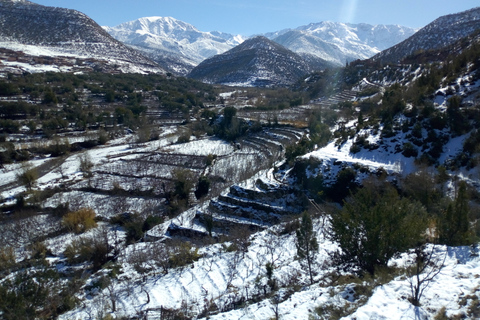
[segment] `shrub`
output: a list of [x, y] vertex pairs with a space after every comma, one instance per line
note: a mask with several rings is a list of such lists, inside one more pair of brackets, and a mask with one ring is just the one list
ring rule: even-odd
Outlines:
[[198, 181], [197, 186], [195, 192], [194, 192], [197, 199], [199, 199], [207, 195], [209, 191], [210, 187], [210, 180], [205, 176], [201, 176]]
[[126, 242], [129, 244], [134, 243], [142, 238], [144, 234], [143, 225], [145, 223], [143, 223], [138, 215], [135, 215], [135, 218], [131, 221], [125, 224], [125, 226], [127, 233], [126, 238]]
[[88, 230], [97, 226], [95, 219], [95, 215], [96, 215], [94, 210], [90, 208], [82, 208], [77, 211], [71, 212], [66, 214], [62, 219], [62, 223], [69, 231], [77, 233], [82, 233]]
[[453, 202], [448, 205], [446, 210], [440, 217], [439, 233], [440, 235], [440, 242], [451, 246], [466, 245], [472, 244], [473, 240], [473, 230], [471, 230], [469, 219], [470, 211], [468, 202], [467, 187], [466, 183], [462, 181], [459, 185], [458, 195]]
[[149, 215], [145, 220], [143, 223], [142, 229], [144, 232], [149, 230], [153, 228], [155, 226], [163, 222], [164, 219], [161, 217], [157, 216]]
[[404, 155], [406, 157], [416, 157], [418, 154], [418, 150], [409, 142], [405, 142], [402, 149], [402, 155]]
[[338, 172], [335, 183], [330, 187], [326, 191], [326, 195], [334, 201], [339, 203], [346, 197], [351, 193], [355, 191], [357, 187], [357, 183], [355, 182], [356, 178], [356, 171], [350, 167], [346, 167]]
[[217, 157], [218, 156], [214, 154], [210, 154], [208, 155], [207, 156], [205, 162], [206, 162], [206, 166], [209, 166], [213, 164], [213, 162]]
[[193, 248], [189, 242], [182, 242], [173, 246], [172, 249], [169, 260], [169, 263], [172, 268], [186, 266], [184, 265], [190, 264], [197, 260], [201, 257], [199, 253], [197, 248]]
[[91, 171], [93, 167], [93, 163], [88, 153], [84, 153], [83, 155], [79, 156], [79, 160], [80, 164], [79, 165], [79, 169], [83, 174], [85, 177], [90, 178], [92, 175], [92, 171]]
[[178, 137], [177, 142], [178, 144], [187, 143], [190, 141], [190, 134], [182, 134], [182, 135]]
[[23, 164], [20, 173], [17, 174], [17, 178], [21, 184], [25, 185], [26, 188], [29, 192], [34, 187], [38, 178], [38, 172], [36, 168], [29, 164]]
[[74, 240], [71, 244], [67, 246], [63, 254], [67, 259], [68, 263], [72, 264], [86, 262], [91, 262], [96, 270], [100, 269], [102, 265], [108, 261], [108, 256], [109, 252], [108, 247], [108, 243], [101, 237], [85, 237], [78, 240]]
[[14, 266], [16, 262], [14, 251], [12, 247], [4, 247], [0, 248], [0, 272], [5, 271]]
[[446, 312], [446, 308], [444, 307], [442, 307], [437, 313], [434, 317], [434, 320], [447, 320], [451, 319], [447, 316]]

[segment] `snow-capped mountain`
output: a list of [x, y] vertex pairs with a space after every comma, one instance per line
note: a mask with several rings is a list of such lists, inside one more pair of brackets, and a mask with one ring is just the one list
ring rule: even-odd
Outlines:
[[442, 48], [452, 44], [458, 40], [471, 34], [480, 28], [480, 6], [460, 13], [443, 16], [435, 20], [404, 41], [374, 56], [371, 60], [387, 63], [395, 63], [408, 56], [420, 51], [425, 51]]
[[262, 36], [258, 36], [247, 40], [234, 48], [224, 53], [205, 60], [192, 70], [189, 77], [209, 83], [214, 83], [230, 85], [249, 86], [284, 86], [294, 83], [298, 78], [307, 73], [312, 71], [311, 66], [300, 56], [280, 45]]
[[[215, 55], [223, 53], [246, 40], [246, 37], [224, 33], [218, 31], [206, 32], [200, 31], [190, 24], [168, 17], [145, 17], [137, 20], [124, 23], [115, 27], [103, 27], [106, 31], [119, 40], [146, 54], [165, 68], [179, 74], [186, 74], [201, 62]], [[348, 24], [329, 22], [311, 23], [294, 29], [287, 29], [265, 34], [264, 36], [307, 58], [312, 56], [329, 62], [335, 65], [344, 65], [346, 61], [369, 58], [383, 50], [400, 42], [412, 35], [416, 29], [393, 25]]]
[[346, 61], [369, 58], [383, 50], [388, 48], [404, 40], [415, 33], [415, 29], [396, 25], [383, 25], [353, 24], [330, 22], [326, 22], [314, 23], [293, 29], [288, 29], [272, 33], [266, 34], [267, 37], [293, 51], [300, 54], [310, 54], [337, 65], [344, 65]]
[[[0, 48], [12, 50], [31, 57], [45, 56], [54, 57], [70, 58], [70, 63], [74, 65], [80, 61], [72, 62], [76, 59], [83, 61], [89, 60], [89, 64], [101, 69], [118, 72], [165, 72], [157, 64], [113, 38], [96, 23], [86, 15], [75, 10], [44, 6], [24, 0], [0, 0]], [[58, 65], [63, 62], [57, 61]]]
[[104, 27], [105, 30], [117, 39], [125, 43], [146, 54], [165, 68], [179, 74], [185, 74], [201, 62], [210, 57], [224, 52], [243, 42], [244, 38], [241, 36], [218, 32], [201, 32], [192, 25], [170, 17], [147, 17], [124, 23], [114, 27]]

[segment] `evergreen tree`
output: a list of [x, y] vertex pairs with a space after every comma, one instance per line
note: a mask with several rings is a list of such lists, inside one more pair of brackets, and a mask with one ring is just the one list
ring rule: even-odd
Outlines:
[[388, 184], [382, 184], [375, 187], [367, 186], [361, 189], [352, 197], [346, 201], [342, 210], [336, 214], [332, 215], [332, 232], [330, 236], [332, 240], [339, 243], [341, 250], [335, 257], [336, 263], [343, 264], [346, 269], [354, 269], [359, 268], [373, 274], [377, 265], [386, 265], [388, 261], [395, 254], [416, 246], [421, 242], [421, 234], [426, 230], [426, 211], [420, 203], [411, 201], [405, 198], [400, 198], [396, 190]]
[[311, 284], [313, 284], [313, 272], [312, 268], [315, 262], [315, 259], [319, 248], [317, 240], [316, 235], [313, 230], [313, 224], [308, 212], [304, 212], [302, 215], [300, 226], [296, 233], [297, 239], [296, 247], [297, 249], [297, 254], [301, 261], [302, 266], [308, 271], [310, 279]]
[[460, 245], [467, 245], [471, 244], [472, 240], [468, 217], [469, 213], [468, 199], [467, 194], [466, 183], [462, 181], [459, 186], [458, 194], [455, 200], [449, 204], [445, 213], [441, 218], [440, 227], [440, 242], [449, 245], [457, 246]]

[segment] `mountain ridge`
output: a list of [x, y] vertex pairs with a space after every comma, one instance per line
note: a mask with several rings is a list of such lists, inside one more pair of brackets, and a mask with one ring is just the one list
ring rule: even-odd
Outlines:
[[445, 47], [452, 44], [459, 39], [464, 37], [472, 33], [476, 30], [480, 29], [480, 6], [469, 10], [453, 14], [442, 16], [436, 19], [426, 26], [420, 29], [417, 33], [394, 46], [383, 51], [372, 57], [371, 60], [383, 63], [398, 63], [401, 59], [420, 51], [425, 51]]
[[112, 37], [94, 21], [86, 15], [76, 10], [44, 6], [28, 1], [1, 0], [0, 5], [0, 41], [3, 48], [25, 53], [30, 55], [69, 56], [85, 59], [90, 58], [98, 61], [102, 60], [104, 65], [110, 70], [114, 69], [126, 71], [157, 72], [164, 73], [155, 63]]
[[366, 59], [391, 46], [405, 39], [416, 31], [415, 29], [396, 25], [372, 25], [365, 23], [356, 24], [342, 23], [326, 21], [316, 23], [312, 23], [292, 29], [287, 29], [277, 32], [266, 34], [267, 37], [281, 44], [291, 50], [297, 53], [309, 53], [328, 61], [338, 66], [344, 65], [348, 61], [359, 59]]
[[[169, 17], [144, 17], [112, 27], [102, 27], [117, 39], [144, 53], [163, 67], [181, 75], [185, 75], [202, 61], [215, 55], [223, 53], [240, 44], [247, 39], [257, 36], [264, 36], [299, 54], [319, 58], [337, 66], [342, 66], [348, 61], [359, 59], [366, 59], [376, 54], [381, 50], [399, 42], [415, 32], [415, 29], [394, 25], [345, 24], [325, 21], [317, 23], [313, 23], [293, 29], [289, 29], [246, 37], [216, 31], [204, 32], [185, 22]], [[348, 39], [340, 40], [340, 34], [350, 35]]]

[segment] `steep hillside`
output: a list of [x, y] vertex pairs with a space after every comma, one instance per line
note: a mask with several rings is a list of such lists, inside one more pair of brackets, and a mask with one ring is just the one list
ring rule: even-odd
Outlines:
[[43, 6], [27, 1], [1, 0], [0, 5], [0, 47], [15, 51], [19, 51], [32, 56], [69, 56], [75, 58], [103, 60], [103, 65], [113, 69], [117, 68], [126, 71], [163, 72], [155, 63], [141, 55], [136, 51], [129, 48], [113, 38], [92, 20], [84, 14], [74, 10]]
[[194, 67], [204, 60], [214, 55], [222, 53], [243, 42], [243, 37], [217, 32], [201, 32], [193, 26], [189, 24], [170, 17], [145, 17], [137, 20], [124, 23], [114, 27], [103, 27], [107, 32], [117, 39], [137, 49], [147, 55], [167, 70], [183, 75], [187, 73]]
[[293, 83], [303, 75], [312, 71], [311, 66], [303, 59], [298, 55], [278, 44], [264, 37], [259, 36], [248, 40], [223, 54], [215, 56], [203, 62], [191, 71], [189, 77], [210, 83], [244, 86], [285, 86]]
[[378, 54], [372, 58], [372, 61], [377, 61], [383, 63], [396, 63], [408, 56], [423, 51], [438, 49], [447, 46], [468, 35], [480, 29], [480, 6], [473, 9], [455, 14], [447, 15], [437, 19], [420, 30], [411, 37], [396, 45]]

